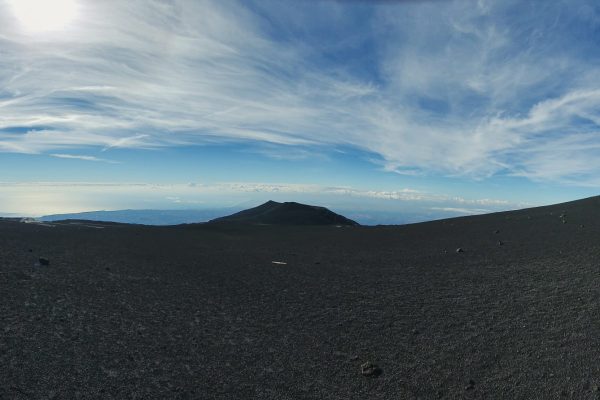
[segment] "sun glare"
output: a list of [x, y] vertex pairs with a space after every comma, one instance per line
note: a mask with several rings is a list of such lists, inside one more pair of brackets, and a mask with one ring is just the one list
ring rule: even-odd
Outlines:
[[9, 4], [11, 5], [16, 17], [26, 30], [33, 33], [40, 32], [54, 31], [64, 29], [75, 17], [77, 13], [77, 5], [76, 0], [9, 0]]

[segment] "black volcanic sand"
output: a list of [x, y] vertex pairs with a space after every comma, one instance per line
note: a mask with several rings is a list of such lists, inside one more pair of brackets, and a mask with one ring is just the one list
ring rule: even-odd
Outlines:
[[[154, 227], [108, 224], [41, 226], [5, 221], [0, 224], [0, 399], [168, 399], [471, 399], [596, 399], [600, 393], [600, 201], [595, 198], [549, 207], [395, 227], [274, 227], [206, 226]], [[361, 363], [372, 362], [380, 368], [378, 376], [362, 376]], [[48, 258], [50, 266], [34, 266], [40, 257]]]

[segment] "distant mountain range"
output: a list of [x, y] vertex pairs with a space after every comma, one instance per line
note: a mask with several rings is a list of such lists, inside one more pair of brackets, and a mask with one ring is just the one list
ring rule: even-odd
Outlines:
[[172, 225], [211, 222], [209, 223], [235, 223], [281, 225], [358, 225], [358, 223], [323, 207], [307, 205], [294, 202], [287, 202], [281, 203], [273, 201], [269, 201], [259, 206], [241, 211], [237, 208], [208, 209], [204, 210], [135, 210], [97, 211], [77, 213], [46, 215], [37, 220], [47, 222], [66, 220], [81, 220], [152, 225]]
[[48, 222], [71, 219], [78, 220], [85, 220], [111, 222], [151, 225], [175, 225], [180, 224], [205, 222], [218, 217], [236, 212], [240, 210], [239, 208], [223, 208], [219, 209], [191, 210], [128, 210], [106, 211], [97, 211], [77, 213], [57, 214], [44, 216], [37, 219]]
[[279, 225], [340, 225], [353, 226], [360, 224], [343, 216], [335, 213], [326, 208], [302, 204], [295, 202], [287, 202], [281, 203], [273, 201], [269, 201], [259, 206], [238, 212], [232, 215], [211, 220], [210, 223], [233, 223], [256, 224]]

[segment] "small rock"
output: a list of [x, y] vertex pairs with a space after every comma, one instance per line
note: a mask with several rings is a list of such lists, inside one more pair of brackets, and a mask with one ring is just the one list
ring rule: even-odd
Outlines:
[[353, 361], [357, 361], [359, 360], [359, 356], [358, 355], [354, 355], [350, 357], [350, 360]]
[[498, 241], [498, 245], [501, 246], [505, 243], [501, 241]]
[[341, 351], [335, 351], [332, 353], [336, 356], [343, 357], [347, 357], [347, 354]]
[[106, 267], [105, 269], [106, 271], [110, 271], [110, 267]]
[[471, 379], [472, 380], [469, 380], [468, 384], [465, 388], [465, 390], [473, 390], [475, 387], [475, 381]]
[[494, 232], [495, 234], [499, 234], [500, 232], [500, 230], [495, 230]]
[[463, 253], [464, 251], [463, 249], [459, 247], [459, 248], [456, 249], [456, 253]]
[[381, 370], [374, 364], [370, 362], [366, 362], [361, 365], [361, 374], [366, 377], [377, 376], [381, 373]]
[[562, 223], [565, 224], [567, 223], [566, 218], [566, 213], [563, 212], [559, 217], [560, 218]]
[[40, 257], [38, 261], [40, 265], [45, 266], [49, 266], [50, 264], [50, 260], [44, 257]]
[[415, 329], [412, 330], [412, 334], [415, 335], [421, 334], [420, 333], [420, 331], [419, 330], [415, 328]]

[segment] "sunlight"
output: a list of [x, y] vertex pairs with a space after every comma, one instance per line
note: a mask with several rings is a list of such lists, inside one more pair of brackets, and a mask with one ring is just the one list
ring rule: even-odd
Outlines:
[[16, 17], [26, 30], [33, 33], [60, 30], [65, 28], [75, 17], [77, 13], [77, 5], [76, 0], [55, 0], [51, 1], [43, 0], [9, 0], [9, 4], [11, 5]]

